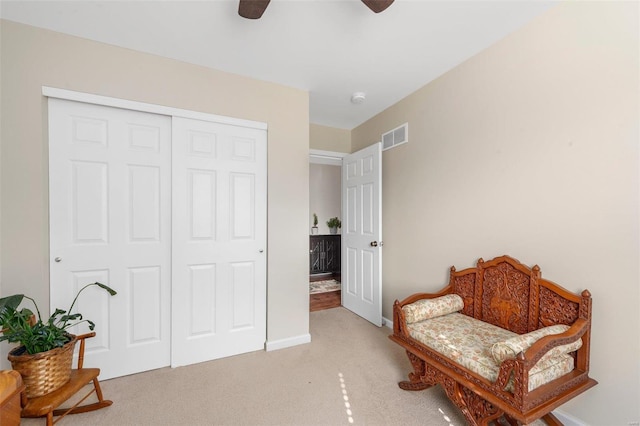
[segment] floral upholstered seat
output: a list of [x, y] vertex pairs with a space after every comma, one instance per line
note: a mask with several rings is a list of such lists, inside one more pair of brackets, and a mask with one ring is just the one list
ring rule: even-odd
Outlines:
[[[500, 362], [496, 361], [492, 353], [492, 347], [497, 344], [519, 336], [515, 333], [457, 312], [407, 324], [410, 336], [432, 349], [488, 380], [493, 383], [497, 379], [500, 366]], [[535, 366], [529, 371], [529, 383], [528, 387], [530, 391], [571, 371], [574, 367], [574, 358], [564, 353], [541, 358]]]

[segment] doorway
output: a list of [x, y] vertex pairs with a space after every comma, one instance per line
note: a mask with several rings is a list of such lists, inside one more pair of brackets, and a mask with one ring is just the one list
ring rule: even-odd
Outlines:
[[[311, 150], [310, 157], [309, 180], [310, 184], [309, 209], [309, 304], [311, 312], [341, 306], [341, 228], [333, 235], [326, 223], [330, 218], [336, 217], [341, 219], [342, 212], [341, 185], [342, 159], [346, 154], [334, 152]], [[317, 225], [314, 226], [314, 218], [317, 218]]]
[[[342, 231], [340, 235], [340, 250], [341, 254], [340, 279], [341, 305], [379, 327], [382, 325], [382, 220], [382, 143], [378, 142], [351, 154], [340, 154], [339, 159], [341, 173], [340, 188], [341, 199], [340, 208], [342, 216]], [[321, 161], [326, 161], [327, 154], [319, 156]], [[313, 211], [310, 211], [310, 221], [313, 216]], [[337, 157], [330, 160], [337, 163]], [[313, 247], [311, 247], [311, 256], [313, 256]], [[313, 267], [312, 261], [309, 267]]]

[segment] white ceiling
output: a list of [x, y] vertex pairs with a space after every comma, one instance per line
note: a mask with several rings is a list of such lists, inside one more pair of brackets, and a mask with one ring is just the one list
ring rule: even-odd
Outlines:
[[[247, 20], [237, 15], [237, 0], [185, 1], [15, 1], [1, 0], [0, 12], [2, 18], [98, 41], [306, 90], [310, 92], [310, 119], [312, 123], [347, 129], [355, 127], [523, 25], [553, 5], [550, 1], [465, 1], [397, 0], [384, 12], [376, 15], [358, 0], [273, 0], [260, 20]], [[366, 92], [366, 101], [359, 105], [351, 104], [350, 97], [355, 91]]]

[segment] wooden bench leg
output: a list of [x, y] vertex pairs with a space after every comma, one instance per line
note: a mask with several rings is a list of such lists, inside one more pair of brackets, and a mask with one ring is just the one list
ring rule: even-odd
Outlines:
[[502, 416], [503, 412], [473, 392], [431, 366], [423, 360], [409, 351], [405, 351], [413, 367], [414, 371], [409, 374], [409, 381], [404, 381], [399, 383], [399, 387], [404, 390], [414, 391], [423, 390], [437, 384], [441, 385], [448, 397], [462, 412], [469, 423], [474, 426], [486, 425]]
[[544, 416], [541, 418], [545, 421], [548, 426], [563, 426], [563, 423], [552, 414], [553, 413], [549, 413]]
[[514, 419], [510, 416], [506, 414], [504, 416], [504, 420], [511, 426], [518, 426], [521, 424], [516, 420]]
[[483, 426], [487, 425], [503, 416], [504, 412], [472, 391], [452, 379], [436, 370], [440, 376], [439, 381], [448, 397], [462, 412], [469, 423], [474, 426]]
[[403, 381], [398, 383], [399, 387], [404, 390], [413, 391], [417, 391], [424, 390], [435, 385], [435, 382], [430, 382], [426, 377], [426, 362], [409, 351], [405, 351], [414, 370], [413, 372], [409, 373], [409, 381]]
[[416, 383], [409, 381], [402, 381], [398, 383], [398, 385], [401, 389], [409, 391], [419, 391], [424, 390], [431, 387], [431, 385], [428, 385], [420, 382]]

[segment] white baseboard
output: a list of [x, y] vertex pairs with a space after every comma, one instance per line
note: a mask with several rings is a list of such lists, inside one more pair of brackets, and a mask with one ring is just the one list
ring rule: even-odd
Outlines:
[[556, 410], [551, 413], [554, 415], [566, 426], [589, 426], [579, 419], [566, 413], [560, 410]]
[[267, 341], [265, 345], [265, 350], [270, 351], [282, 349], [303, 344], [310, 343], [311, 341], [311, 334], [303, 334], [305, 335], [296, 336], [284, 339], [277, 340], [271, 341]]
[[390, 320], [384, 317], [382, 317], [383, 326], [385, 326], [391, 329], [393, 329], [393, 322]]

